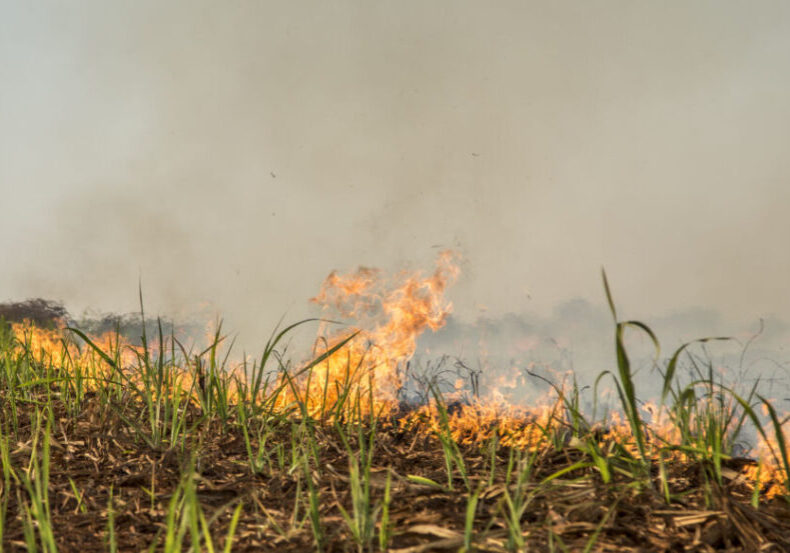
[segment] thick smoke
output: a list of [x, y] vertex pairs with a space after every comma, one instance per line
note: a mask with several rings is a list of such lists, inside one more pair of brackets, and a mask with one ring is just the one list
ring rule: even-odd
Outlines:
[[[790, 140], [790, 77], [778, 68], [790, 66], [790, 5], [655, 3], [506, 2], [495, 7], [480, 3], [270, 3], [140, 2], [109, 9], [105, 1], [73, 5], [6, 2], [0, 8], [0, 179], [2, 189], [0, 301], [39, 297], [62, 300], [74, 314], [88, 308], [125, 313], [137, 308], [140, 281], [148, 312], [176, 318], [191, 313], [220, 314], [248, 351], [258, 351], [280, 317], [295, 321], [312, 314], [308, 301], [328, 273], [364, 264], [388, 271], [429, 266], [436, 244], [464, 251], [463, 277], [450, 294], [459, 321], [474, 320], [484, 305], [492, 323], [479, 324], [494, 356], [494, 332], [511, 332], [505, 313], [534, 309], [540, 347], [574, 334], [574, 352], [593, 336], [554, 326], [575, 320], [552, 312], [566, 298], [600, 301], [599, 266], [606, 265], [620, 301], [642, 320], [693, 306], [720, 310], [730, 319], [748, 321], [789, 314], [787, 237], [790, 233], [787, 144]], [[574, 368], [599, 367], [598, 354], [574, 357]]]

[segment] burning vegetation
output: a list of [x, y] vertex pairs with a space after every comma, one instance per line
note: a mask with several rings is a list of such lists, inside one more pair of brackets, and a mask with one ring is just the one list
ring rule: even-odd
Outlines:
[[[421, 332], [442, 328], [452, 307], [443, 295], [459, 274], [453, 253], [444, 252], [432, 273], [386, 275], [372, 268], [328, 276], [313, 301], [325, 310], [311, 356], [297, 363], [284, 357], [282, 344], [308, 320], [274, 331], [259, 358], [233, 363], [219, 327], [204, 347], [188, 347], [175, 331], [141, 319], [139, 340], [131, 340], [116, 329], [76, 325], [56, 303], [28, 302], [24, 311], [9, 304], [0, 307], [0, 460], [2, 464], [0, 536], [4, 551], [215, 551], [507, 551], [790, 551], [790, 466], [783, 429], [786, 419], [753, 388], [742, 394], [697, 365], [697, 378], [682, 382], [677, 373], [692, 342], [656, 364], [664, 384], [654, 403], [639, 401], [624, 337], [627, 332], [643, 332], [659, 347], [650, 327], [636, 321], [619, 321], [607, 285], [606, 290], [614, 318], [616, 363], [595, 381], [595, 397], [608, 382], [620, 407], [601, 416], [584, 411], [574, 375], [548, 384], [550, 393], [528, 405], [512, 405], [493, 384], [480, 391], [478, 372], [469, 371], [469, 380], [450, 383], [416, 373], [411, 361]], [[759, 440], [749, 452], [741, 443], [750, 432]], [[409, 386], [420, 388], [420, 394], [406, 398]]]

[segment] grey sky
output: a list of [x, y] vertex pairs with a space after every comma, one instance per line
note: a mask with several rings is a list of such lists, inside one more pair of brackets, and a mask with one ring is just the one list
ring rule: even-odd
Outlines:
[[600, 266], [606, 265], [618, 302], [629, 315], [643, 317], [694, 306], [718, 309], [727, 316], [749, 321], [765, 314], [790, 315], [790, 216], [790, 4], [783, 2], [232, 2], [36, 3], [0, 0], [0, 186], [2, 190], [0, 300], [40, 295], [63, 300], [73, 309], [129, 310], [135, 307], [138, 274], [154, 311], [191, 311], [207, 301], [230, 316], [233, 325], [252, 334], [268, 331], [284, 311], [299, 318], [328, 271], [362, 264], [389, 268], [429, 266], [437, 244], [459, 248], [465, 256], [462, 279], [450, 293], [460, 318], [474, 319], [483, 305], [493, 314], [529, 310], [548, 312], [558, 301], [577, 296], [601, 302]]

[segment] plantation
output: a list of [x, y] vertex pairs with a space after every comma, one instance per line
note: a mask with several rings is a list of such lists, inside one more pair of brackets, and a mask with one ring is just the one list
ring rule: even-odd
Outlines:
[[[232, 365], [220, 328], [202, 350], [189, 348], [158, 324], [152, 337], [143, 320], [141, 341], [134, 345], [118, 333], [88, 334], [74, 327], [44, 328], [27, 322], [0, 325], [0, 458], [2, 462], [0, 532], [3, 551], [391, 551], [399, 553], [429, 551], [790, 551], [789, 470], [781, 416], [754, 389], [742, 396], [700, 368], [698, 378], [682, 385], [677, 374], [688, 344], [659, 364], [664, 383], [658, 405], [639, 402], [624, 337], [628, 330], [654, 335], [643, 323], [618, 321], [613, 303], [616, 367], [598, 380], [614, 383], [620, 411], [595, 418], [581, 412], [576, 383], [552, 383], [548, 400], [529, 409], [456, 398], [430, 379], [425, 385], [426, 402], [417, 405], [401, 402], [397, 389], [405, 383], [397, 371], [414, 352], [413, 338], [426, 326], [439, 326], [447, 309], [440, 297], [452, 274], [442, 262], [431, 277], [408, 279], [388, 294], [374, 293], [373, 278], [359, 283], [360, 274], [328, 279], [318, 300], [336, 305], [350, 299], [357, 307], [374, 296], [392, 316], [373, 331], [350, 329], [319, 340], [310, 360], [294, 364], [281, 354], [288, 336], [311, 321], [303, 321], [273, 333], [260, 357]], [[761, 446], [743, 457], [733, 453], [747, 427], [757, 433]]]

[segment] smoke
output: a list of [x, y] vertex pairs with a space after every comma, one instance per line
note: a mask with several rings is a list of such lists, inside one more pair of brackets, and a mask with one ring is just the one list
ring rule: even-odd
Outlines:
[[[611, 380], [604, 378], [596, 395], [593, 388], [599, 376], [606, 370], [617, 374], [614, 338], [614, 322], [607, 306], [577, 298], [559, 304], [548, 316], [532, 312], [510, 313], [496, 317], [482, 317], [468, 323], [452, 316], [445, 327], [433, 334], [424, 334], [420, 341], [414, 372], [431, 371], [443, 357], [442, 373], [433, 372], [447, 386], [459, 378], [465, 380], [465, 388], [469, 393], [475, 385], [478, 393], [482, 397], [502, 396], [514, 405], [526, 405], [549, 390], [548, 380], [557, 385], [576, 383], [583, 391], [584, 408], [591, 413], [594, 397], [611, 388]], [[691, 346], [680, 359], [677, 375], [682, 383], [707, 378], [710, 366], [717, 381], [733, 387], [745, 397], [756, 381], [758, 393], [780, 400], [790, 396], [790, 352], [786, 349], [790, 336], [787, 323], [774, 318], [766, 321], [729, 321], [714, 309], [689, 308], [643, 321], [654, 331], [660, 343], [658, 358], [652, 341], [639, 330], [626, 332], [626, 343], [640, 400], [658, 400], [663, 382], [662, 372], [669, 358], [683, 344], [703, 338], [726, 337], [730, 339]]]
[[[574, 350], [597, 339], [590, 330], [558, 328], [577, 319], [554, 311], [568, 297], [600, 302], [600, 266], [606, 266], [618, 301], [641, 320], [693, 306], [720, 311], [727, 320], [786, 319], [790, 306], [785, 280], [790, 268], [785, 240], [790, 232], [787, 145], [790, 134], [790, 77], [777, 69], [790, 63], [788, 5], [746, 6], [735, 2], [583, 5], [576, 3], [426, 3], [238, 4], [138, 2], [120, 7], [90, 1], [76, 6], [3, 3], [0, 11], [0, 181], [2, 189], [0, 301], [39, 296], [63, 301], [73, 313], [88, 308], [124, 313], [137, 308], [139, 283], [151, 315], [220, 314], [248, 351], [256, 351], [282, 316], [291, 321], [313, 314], [307, 301], [330, 271], [365, 265], [388, 271], [429, 266], [437, 246], [459, 248], [465, 256], [461, 279], [450, 294], [459, 321], [474, 321], [485, 307], [492, 323], [480, 326], [489, 341], [519, 325], [499, 323], [510, 312], [535, 312], [527, 320], [538, 336], [571, 337]], [[574, 366], [601, 366], [597, 353], [577, 357]], [[709, 332], [702, 319], [697, 334]]]

